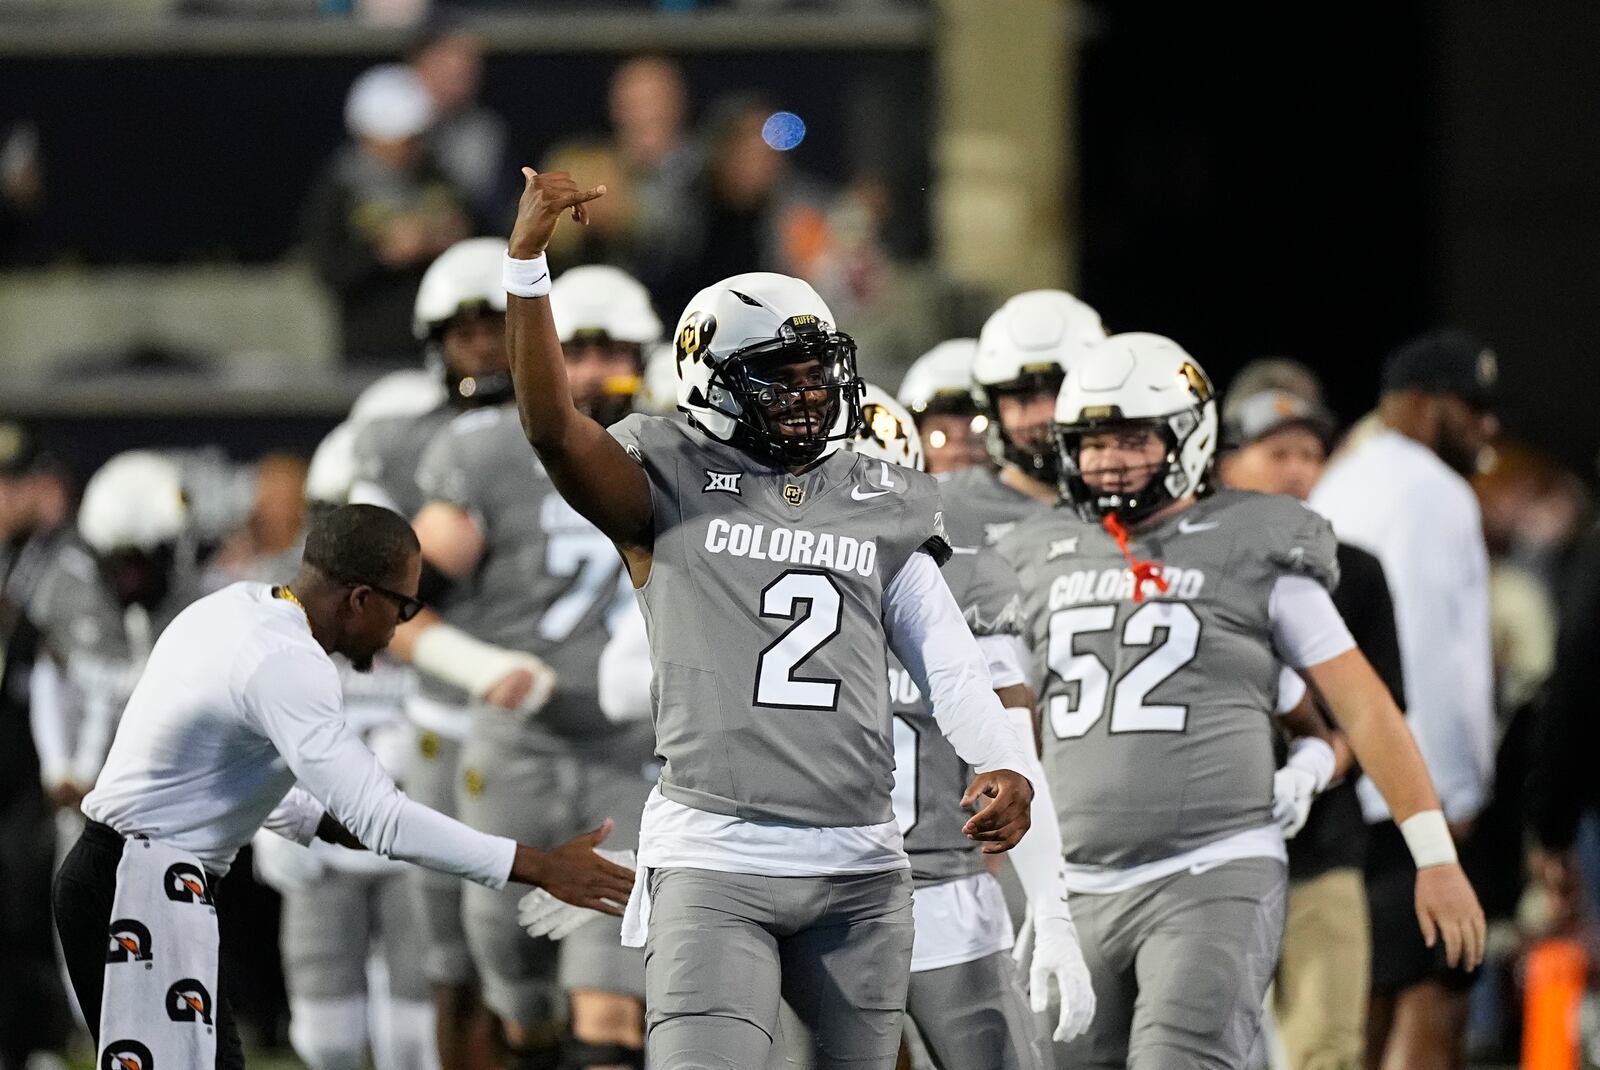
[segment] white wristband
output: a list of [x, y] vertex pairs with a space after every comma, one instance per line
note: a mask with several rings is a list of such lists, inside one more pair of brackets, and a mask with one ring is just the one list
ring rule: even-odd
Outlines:
[[1299, 737], [1290, 745], [1287, 765], [1306, 771], [1315, 777], [1315, 792], [1319, 794], [1326, 789], [1332, 778], [1337, 763], [1334, 749], [1324, 740], [1314, 737]]
[[1456, 863], [1458, 859], [1454, 843], [1443, 813], [1438, 810], [1427, 810], [1413, 815], [1398, 825], [1417, 868]]
[[502, 280], [504, 288], [511, 295], [524, 298], [547, 297], [551, 291], [551, 282], [546, 256], [542, 253], [533, 259], [525, 260], [513, 258], [508, 252], [504, 257], [502, 269]]

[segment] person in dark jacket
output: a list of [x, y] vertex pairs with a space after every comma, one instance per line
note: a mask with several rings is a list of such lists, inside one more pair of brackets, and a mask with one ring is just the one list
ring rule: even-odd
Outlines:
[[[1370, 969], [1368, 904], [1363, 873], [1368, 835], [1351, 776], [1319, 795], [1303, 828], [1288, 843], [1290, 886], [1287, 928], [1275, 987], [1274, 1012], [1291, 1068], [1360, 1067], [1364, 1053]], [[1312, 373], [1288, 361], [1259, 361], [1243, 370], [1225, 399], [1222, 479], [1229, 487], [1307, 498], [1324, 468], [1335, 429], [1333, 418], [1322, 408]], [[1404, 700], [1398, 639], [1389, 589], [1379, 560], [1365, 551], [1342, 542], [1336, 550], [1341, 579], [1333, 598], [1354, 639], [1398, 702]]]

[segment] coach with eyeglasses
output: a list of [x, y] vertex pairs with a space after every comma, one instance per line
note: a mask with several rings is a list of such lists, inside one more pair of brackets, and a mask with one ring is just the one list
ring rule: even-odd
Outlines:
[[[125, 710], [103, 771], [81, 807], [89, 823], [57, 874], [53, 895], [56, 922], [72, 983], [99, 1047], [104, 1022], [122, 1037], [129, 1022], [159, 1038], [169, 1015], [138, 1002], [139, 971], [121, 970], [120, 962], [148, 957], [149, 917], [130, 936], [112, 925], [139, 904], [137, 861], [146, 854], [194, 860], [188, 887], [214, 907], [214, 888], [241, 848], [261, 826], [304, 844], [316, 835], [500, 888], [508, 881], [542, 887], [563, 901], [617, 915], [630, 894], [633, 874], [593, 853], [611, 823], [546, 852], [477, 831], [405, 797], [345, 720], [334, 654], [345, 656], [358, 671], [367, 671], [400, 624], [419, 612], [420, 553], [410, 525], [398, 513], [356, 504], [334, 509], [312, 523], [298, 575], [288, 586], [236, 583], [184, 609], [158, 640]], [[215, 1067], [243, 1067], [242, 1048], [222, 993], [216, 996]], [[175, 983], [177, 1010], [211, 1019], [207, 1002]], [[158, 950], [194, 942], [176, 928]], [[148, 905], [155, 916], [167, 908], [168, 892]]]

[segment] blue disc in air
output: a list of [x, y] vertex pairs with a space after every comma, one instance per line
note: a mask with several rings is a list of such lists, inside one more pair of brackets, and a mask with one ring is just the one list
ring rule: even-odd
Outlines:
[[762, 137], [768, 145], [777, 151], [790, 151], [801, 143], [806, 133], [805, 123], [798, 115], [787, 111], [780, 111], [767, 118], [762, 129]]

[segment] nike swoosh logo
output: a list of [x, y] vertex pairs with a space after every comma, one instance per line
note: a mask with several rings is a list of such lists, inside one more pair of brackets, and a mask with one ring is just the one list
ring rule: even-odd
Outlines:
[[1220, 522], [1197, 523], [1193, 523], [1186, 519], [1180, 519], [1178, 526], [1179, 533], [1189, 534], [1201, 532], [1214, 529], [1218, 527]]
[[858, 501], [862, 501], [881, 496], [890, 492], [886, 490], [864, 492], [861, 487], [857, 486], [852, 488], [851, 495], [854, 500]]
[[1202, 875], [1226, 864], [1230, 860], [1225, 859], [1208, 862], [1196, 863], [1189, 867], [1188, 872], [1192, 875]]

